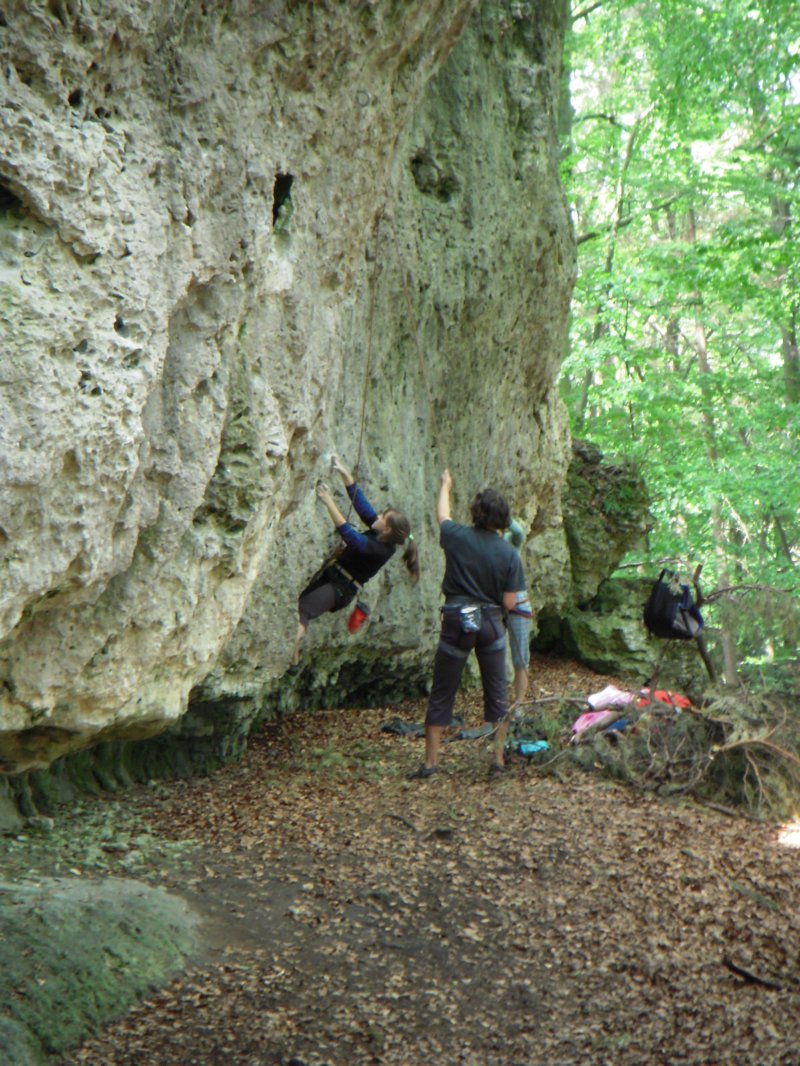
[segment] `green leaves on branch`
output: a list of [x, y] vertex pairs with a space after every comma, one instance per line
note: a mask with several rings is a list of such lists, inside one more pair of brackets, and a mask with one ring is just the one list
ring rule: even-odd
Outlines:
[[576, 428], [610, 454], [621, 454], [643, 463], [658, 522], [648, 545], [654, 560], [664, 554], [705, 562], [708, 582], [725, 570], [764, 584], [795, 586], [800, 568], [800, 412], [798, 343], [800, 283], [800, 7], [794, 0], [662, 0], [645, 6], [610, 0], [575, 23], [568, 44], [572, 124], [565, 133], [564, 176], [579, 243], [579, 277], [574, 296], [571, 351], [562, 374], [563, 394]]

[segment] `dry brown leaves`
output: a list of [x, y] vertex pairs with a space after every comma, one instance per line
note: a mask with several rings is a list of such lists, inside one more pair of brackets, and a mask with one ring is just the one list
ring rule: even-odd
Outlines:
[[[421, 758], [422, 742], [380, 733], [379, 724], [399, 715], [420, 722], [424, 705], [319, 712], [267, 727], [254, 739], [244, 762], [209, 779], [174, 784], [159, 801], [144, 789], [132, 797], [154, 830], [172, 838], [195, 838], [202, 843], [189, 872], [164, 871], [164, 883], [186, 894], [206, 915], [206, 948], [187, 973], [63, 1061], [113, 1066], [176, 1064], [461, 1064], [481, 1066], [663, 1063], [797, 1065], [800, 1061], [800, 851], [781, 847], [775, 829], [687, 805], [671, 806], [574, 770], [559, 780], [522, 766], [500, 781], [489, 781], [486, 741], [447, 744], [441, 764], [449, 771], [427, 781], [406, 780]], [[587, 695], [611, 681], [571, 664], [535, 663], [534, 694]], [[480, 725], [480, 698], [472, 694], [460, 701], [468, 725]]]

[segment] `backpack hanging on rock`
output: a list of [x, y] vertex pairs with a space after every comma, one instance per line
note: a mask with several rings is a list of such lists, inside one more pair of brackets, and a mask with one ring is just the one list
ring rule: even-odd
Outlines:
[[679, 583], [677, 575], [671, 571], [663, 569], [654, 585], [644, 609], [643, 619], [650, 635], [670, 639], [692, 639], [702, 630], [704, 623], [699, 610], [694, 602], [688, 585]]

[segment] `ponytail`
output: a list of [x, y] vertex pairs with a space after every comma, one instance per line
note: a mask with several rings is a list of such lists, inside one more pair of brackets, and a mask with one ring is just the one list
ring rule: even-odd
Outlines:
[[405, 565], [410, 576], [415, 583], [418, 582], [420, 574], [417, 546], [412, 534], [409, 534], [408, 543], [405, 551], [401, 559]]
[[389, 508], [388, 518], [389, 532], [388, 540], [392, 543], [399, 545], [407, 543], [402, 559], [412, 580], [417, 583], [420, 573], [417, 546], [412, 534], [409, 520], [404, 514]]

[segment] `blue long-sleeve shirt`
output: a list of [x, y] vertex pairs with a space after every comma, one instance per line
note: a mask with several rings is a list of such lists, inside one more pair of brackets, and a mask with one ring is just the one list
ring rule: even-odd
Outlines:
[[354, 483], [345, 487], [356, 512], [367, 527], [367, 532], [358, 531], [347, 521], [336, 528], [345, 544], [345, 549], [336, 561], [344, 569], [359, 583], [364, 584], [388, 562], [395, 552], [395, 545], [379, 540], [377, 534], [370, 528], [379, 515], [369, 502], [358, 485]]
[[[369, 530], [379, 515], [369, 502], [358, 485], [354, 483], [346, 486], [347, 491], [356, 512]], [[366, 535], [358, 531], [351, 524], [346, 522], [337, 528], [345, 543], [357, 550], [365, 550]]]

